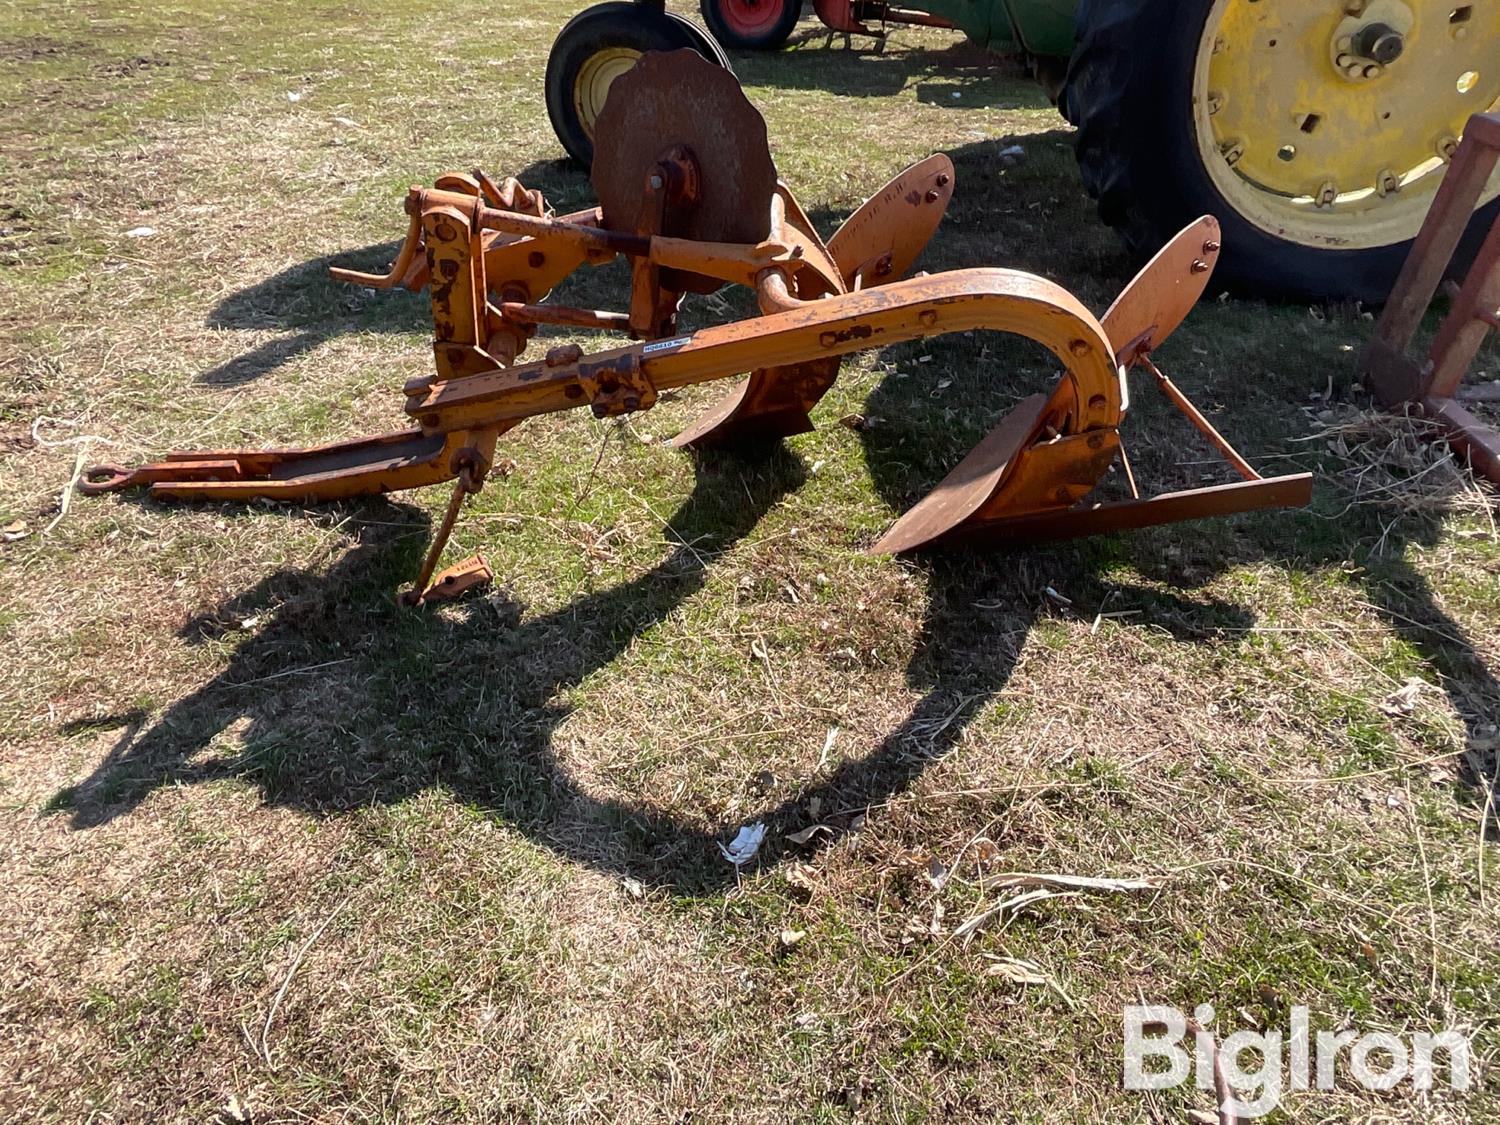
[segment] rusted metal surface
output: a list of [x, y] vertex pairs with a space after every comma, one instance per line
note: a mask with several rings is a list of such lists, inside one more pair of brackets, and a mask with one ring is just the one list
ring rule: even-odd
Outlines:
[[[646, 59], [615, 83], [601, 122], [594, 172], [602, 206], [551, 218], [539, 193], [477, 173], [449, 175], [407, 192], [408, 236], [388, 275], [333, 271], [348, 281], [429, 289], [435, 373], [406, 381], [406, 411], [419, 428], [303, 450], [185, 452], [133, 470], [101, 465], [80, 486], [89, 493], [146, 484], [156, 496], [328, 500], [455, 481], [449, 504], [406, 600], [418, 605], [490, 580], [482, 559], [437, 571], [445, 546], [468, 497], [482, 488], [499, 436], [528, 417], [588, 406], [598, 418], [650, 410], [661, 392], [750, 373], [748, 378], [675, 440], [680, 445], [771, 440], [812, 429], [811, 411], [837, 378], [841, 356], [911, 340], [982, 329], [1021, 335], [1048, 349], [1062, 368], [1053, 391], [1027, 399], [874, 546], [877, 551], [905, 551], [979, 540], [1078, 534], [1306, 500], [1308, 477], [1262, 481], [1149, 358], [1201, 294], [1217, 254], [1217, 226], [1208, 218], [1187, 229], [1135, 279], [1101, 322], [1070, 293], [1044, 278], [1009, 269], [973, 269], [902, 279], [936, 228], [954, 188], [952, 163], [938, 155], [909, 168], [857, 211], [826, 246], [771, 163], [763, 123], [726, 71], [685, 52]], [[1089, 495], [1123, 449], [1119, 432], [1127, 407], [1123, 372], [1140, 364], [1248, 480], [1244, 485], [1087, 507]], [[628, 314], [570, 308], [543, 299], [572, 270], [621, 258], [632, 266]], [[677, 336], [674, 325], [681, 294], [728, 283], [754, 288], [761, 315]], [[573, 343], [554, 346], [537, 362], [517, 362], [539, 323], [629, 332], [637, 341], [590, 353]]]
[[778, 181], [763, 118], [746, 97], [732, 73], [688, 49], [647, 53], [630, 71], [618, 78], [597, 121], [591, 179], [607, 228], [631, 232], [645, 228], [642, 186], [671, 149], [684, 148], [691, 156], [699, 177], [698, 195], [691, 206], [673, 208], [659, 234], [692, 241], [755, 244], [770, 234], [770, 203]]
[[1158, 495], [1149, 498], [1114, 501], [1068, 509], [1029, 513], [961, 526], [935, 544], [944, 548], [981, 548], [1052, 541], [1132, 530], [1169, 523], [1231, 515], [1257, 510], [1306, 506], [1312, 498], [1312, 476], [1305, 473], [1224, 484]]
[[950, 202], [955, 184], [954, 168], [947, 155], [935, 154], [906, 169], [858, 208], [829, 240], [828, 249], [842, 274], [846, 287], [851, 290], [889, 283], [903, 278], [938, 228]]
[[461, 599], [474, 591], [489, 586], [493, 581], [494, 573], [483, 556], [475, 555], [454, 564], [433, 575], [427, 587], [417, 596], [401, 599], [408, 605], [415, 606], [454, 601]]
[[1500, 326], [1500, 221], [1490, 230], [1461, 284], [1444, 287], [1452, 305], [1422, 362], [1408, 355], [1422, 319], [1452, 268], [1452, 259], [1500, 159], [1500, 114], [1483, 114], [1472, 117], [1395, 285], [1375, 336], [1362, 354], [1360, 368], [1366, 382], [1382, 405], [1416, 410], [1441, 423], [1455, 449], [1478, 471], [1500, 484], [1500, 434], [1453, 400], [1488, 333]]
[[1180, 232], [1156, 254], [1114, 301], [1101, 320], [1107, 335], [1117, 348], [1116, 361], [1128, 366], [1149, 352], [1179, 326], [1204, 293], [1221, 251], [1221, 234], [1218, 220], [1206, 215]]

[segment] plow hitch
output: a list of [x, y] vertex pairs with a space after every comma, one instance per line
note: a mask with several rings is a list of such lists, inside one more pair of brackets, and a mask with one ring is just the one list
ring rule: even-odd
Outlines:
[[[483, 488], [501, 434], [532, 416], [587, 407], [598, 418], [649, 410], [664, 391], [749, 375], [672, 442], [693, 447], [766, 441], [810, 431], [812, 410], [836, 380], [843, 355], [915, 339], [980, 329], [1018, 334], [1044, 345], [1063, 369], [1053, 390], [1024, 400], [871, 548], [878, 552], [1062, 538], [1309, 501], [1309, 474], [1262, 479], [1154, 363], [1151, 355], [1201, 297], [1219, 252], [1219, 226], [1207, 217], [1186, 228], [1143, 269], [1100, 320], [1057, 284], [1019, 271], [986, 268], [904, 277], [937, 228], [954, 189], [954, 167], [938, 154], [902, 172], [824, 243], [772, 164], [764, 123], [730, 73], [687, 51], [649, 55], [614, 83], [598, 123], [592, 178], [599, 205], [564, 216], [552, 216], [538, 193], [481, 175], [449, 175], [407, 193], [407, 239], [386, 275], [334, 269], [335, 278], [370, 287], [427, 290], [433, 321], [433, 372], [404, 386], [409, 429], [305, 449], [183, 452], [140, 467], [97, 466], [79, 484], [90, 493], [144, 485], [159, 497], [312, 501], [378, 494], [451, 481], [455, 490], [406, 602], [452, 598], [489, 580], [489, 568], [477, 557], [439, 572], [442, 552], [466, 498]], [[1234, 484], [1142, 498], [1119, 438], [1133, 370], [1143, 370], [1244, 479]], [[628, 301], [620, 310], [577, 309], [545, 299], [574, 270], [623, 258], [631, 266]], [[709, 294], [729, 283], [753, 290], [761, 315], [680, 335], [675, 320], [685, 293]], [[516, 362], [540, 324], [622, 332], [631, 342], [591, 354], [572, 344], [553, 347], [533, 363]], [[1130, 484], [1131, 498], [1095, 504], [1087, 498], [1118, 459]]]

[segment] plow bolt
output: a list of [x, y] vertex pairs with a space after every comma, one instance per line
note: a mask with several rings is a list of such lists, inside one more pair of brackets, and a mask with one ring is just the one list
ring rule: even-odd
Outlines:
[[1191, 265], [1191, 272], [1195, 274], [1207, 272], [1211, 267], [1207, 262], [1201, 259], [1195, 259]]
[[938, 201], [941, 197], [941, 192], [935, 188], [928, 190], [925, 197], [926, 201], [930, 203]]
[[1209, 240], [1204, 242], [1202, 251], [1206, 254], [1215, 254], [1221, 249], [1221, 244], [1215, 240]]
[[566, 344], [552, 348], [546, 353], [545, 360], [546, 365], [550, 367], [566, 366], [577, 362], [583, 356], [582, 348], [576, 344]]
[[1085, 341], [1081, 339], [1076, 339], [1070, 342], [1069, 347], [1070, 352], [1075, 356], [1080, 358], [1089, 354], [1091, 350], [1090, 345]]
[[945, 186], [950, 182], [951, 178], [947, 173], [940, 173], [936, 178], [935, 182], [941, 187]]

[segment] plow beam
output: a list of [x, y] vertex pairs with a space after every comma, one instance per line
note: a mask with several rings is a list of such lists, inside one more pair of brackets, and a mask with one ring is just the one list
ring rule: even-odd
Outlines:
[[630, 380], [659, 392], [723, 378], [761, 367], [800, 364], [920, 338], [979, 329], [1007, 332], [1032, 339], [1049, 349], [1067, 369], [1055, 398], [1066, 403], [1066, 416], [1057, 419], [1073, 432], [1118, 425], [1122, 410], [1122, 392], [1110, 346], [1097, 319], [1070, 293], [1045, 279], [1017, 271], [979, 268], [908, 280], [865, 291], [832, 296], [751, 320], [702, 329], [695, 334], [615, 349], [584, 357], [557, 348], [543, 361], [434, 383], [409, 396], [406, 409], [429, 434], [479, 428], [594, 403], [599, 414], [599, 387]]
[[113, 465], [94, 466], [80, 480], [79, 489], [89, 495], [145, 485], [153, 497], [178, 499], [245, 500], [261, 498], [298, 502], [317, 502], [388, 493], [451, 480], [457, 473], [452, 461], [459, 451], [476, 446], [490, 458], [499, 428], [476, 434], [461, 432], [434, 436], [415, 429], [308, 448], [261, 450], [227, 450], [173, 453], [162, 461], [127, 469]]

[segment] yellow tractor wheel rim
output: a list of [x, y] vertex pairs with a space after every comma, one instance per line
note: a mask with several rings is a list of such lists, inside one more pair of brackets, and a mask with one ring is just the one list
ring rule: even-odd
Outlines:
[[[1421, 0], [1216, 0], [1206, 22], [1195, 67], [1193, 114], [1200, 155], [1217, 189], [1242, 217], [1276, 237], [1319, 248], [1357, 250], [1398, 243], [1415, 236], [1469, 116], [1500, 106], [1500, 4], [1433, 3]], [[1499, 171], [1485, 190], [1485, 201], [1500, 195]]]
[[573, 99], [578, 118], [589, 137], [593, 137], [595, 122], [605, 103], [609, 88], [615, 79], [631, 69], [641, 57], [641, 52], [625, 47], [609, 47], [594, 53], [580, 67], [573, 89]]

